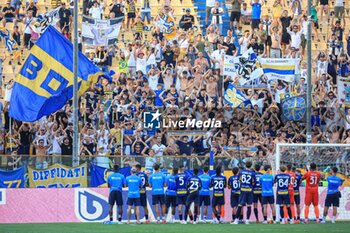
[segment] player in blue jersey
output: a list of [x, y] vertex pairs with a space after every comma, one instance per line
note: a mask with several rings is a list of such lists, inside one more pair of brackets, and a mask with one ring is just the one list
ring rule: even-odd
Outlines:
[[210, 185], [213, 189], [212, 206], [213, 214], [215, 215], [216, 219], [214, 219], [214, 223], [220, 224], [221, 208], [221, 207], [225, 205], [225, 200], [224, 196], [226, 185], [226, 177], [222, 175], [221, 176], [222, 169], [221, 165], [216, 168], [216, 173], [215, 175], [211, 177], [211, 185]]
[[288, 214], [289, 216], [290, 224], [293, 224], [294, 222], [292, 219], [292, 214], [290, 206], [289, 186], [291, 182], [291, 178], [290, 175], [285, 173], [286, 169], [286, 167], [281, 165], [280, 169], [280, 173], [275, 176], [275, 183], [277, 183], [277, 187], [276, 204], [279, 205], [280, 209], [280, 214], [281, 222], [279, 223], [283, 224], [287, 223], [288, 219], [284, 217], [288, 217], [288, 216], [284, 216], [284, 206], [288, 207], [287, 208]]
[[261, 175], [260, 178], [260, 182], [262, 190], [262, 197], [261, 202], [263, 206], [263, 212], [264, 220], [263, 224], [267, 224], [267, 212], [268, 204], [270, 207], [272, 212], [274, 224], [276, 220], [276, 212], [274, 202], [274, 192], [273, 188], [274, 182], [274, 178], [271, 174], [271, 166], [269, 165], [265, 165], [264, 168], [265, 174]]
[[142, 181], [140, 177], [136, 175], [137, 169], [132, 167], [131, 171], [131, 175], [126, 178], [126, 185], [128, 188], [128, 198], [127, 202], [128, 208], [128, 219], [127, 224], [131, 223], [130, 222], [131, 214], [131, 210], [134, 205], [135, 208], [135, 214], [136, 224], [140, 224], [140, 213], [139, 206], [141, 206], [140, 197], [140, 190], [142, 186]]
[[167, 177], [166, 182], [167, 186], [166, 195], [166, 212], [168, 215], [169, 209], [171, 206], [171, 218], [170, 223], [174, 223], [175, 218], [176, 202], [176, 189], [175, 176], [176, 176], [178, 172], [178, 168], [174, 168], [173, 171], [173, 173], [169, 176]]
[[228, 181], [228, 188], [231, 189], [231, 195], [230, 199], [232, 211], [232, 222], [233, 224], [236, 217], [237, 210], [239, 202], [240, 190], [240, 182], [238, 174], [239, 172], [239, 168], [236, 167], [232, 169], [233, 176], [230, 177]]
[[194, 216], [190, 215], [190, 220], [193, 221], [193, 224], [196, 224], [198, 212], [199, 212], [199, 192], [202, 188], [202, 184], [200, 179], [198, 176], [199, 169], [195, 168], [193, 170], [193, 176], [188, 179], [187, 184], [187, 194], [188, 192], [185, 208], [185, 221], [186, 221], [190, 208], [191, 204], [194, 203]]
[[262, 199], [262, 190], [260, 182], [260, 178], [262, 175], [262, 173], [260, 171], [260, 166], [261, 165], [257, 164], [254, 166], [255, 174], [255, 182], [253, 188], [253, 201], [254, 213], [256, 220], [256, 222], [259, 222], [258, 205], [258, 203], [259, 201], [262, 208], [262, 212], [263, 212]]
[[246, 224], [249, 224], [249, 221], [251, 213], [251, 206], [253, 202], [253, 187], [255, 183], [255, 175], [254, 171], [251, 170], [252, 165], [252, 161], [247, 161], [246, 164], [246, 169], [241, 170], [239, 174], [241, 188], [241, 192], [239, 200], [239, 205], [237, 211], [236, 218], [234, 222], [234, 224], [238, 224], [238, 220], [240, 217], [242, 210], [243, 206], [247, 205], [247, 217], [245, 221]]
[[339, 207], [339, 200], [341, 196], [341, 194], [339, 190], [339, 187], [343, 184], [344, 180], [343, 180], [337, 176], [338, 168], [336, 167], [332, 167], [329, 172], [329, 176], [327, 178], [328, 186], [327, 190], [327, 194], [325, 202], [325, 206], [323, 215], [323, 219], [321, 223], [326, 223], [326, 218], [328, 213], [329, 207], [333, 206], [333, 210], [332, 221], [333, 225], [335, 223], [335, 219], [337, 215], [337, 207]]
[[114, 173], [108, 176], [107, 181], [109, 189], [110, 187], [109, 200], [109, 204], [110, 206], [109, 213], [111, 223], [113, 220], [113, 210], [114, 204], [116, 204], [118, 208], [118, 224], [121, 224], [123, 207], [122, 188], [125, 187], [125, 178], [122, 174], [118, 173], [119, 169], [119, 165], [114, 165], [113, 169]]
[[[301, 212], [300, 203], [300, 186], [302, 182], [302, 175], [300, 170], [296, 170], [296, 168], [294, 167], [292, 167], [292, 170], [295, 174], [295, 179], [293, 183], [294, 193], [294, 202], [296, 209], [296, 215], [295, 217], [296, 223], [300, 223], [300, 216]], [[293, 205], [292, 208], [294, 208]]]
[[207, 166], [206, 165], [203, 169], [203, 174], [199, 176], [200, 180], [201, 178], [202, 188], [199, 192], [199, 209], [203, 204], [204, 206], [203, 211], [203, 215], [202, 222], [205, 223], [206, 223], [208, 211], [208, 207], [210, 206], [210, 184], [211, 178], [208, 173], [209, 171], [209, 167]]
[[141, 171], [141, 165], [137, 164], [135, 167], [136, 167], [137, 171], [136, 175], [140, 177], [142, 182], [142, 185], [140, 191], [140, 198], [141, 206], [143, 207], [144, 211], [145, 218], [146, 220], [146, 224], [150, 223], [149, 222], [148, 210], [147, 203], [146, 187], [148, 186], [148, 175]]
[[162, 223], [164, 224], [166, 223], [165, 216], [165, 203], [164, 188], [166, 185], [166, 176], [162, 173], [159, 171], [160, 167], [160, 165], [156, 163], [153, 166], [154, 172], [149, 178], [149, 185], [152, 189], [152, 206], [153, 204], [156, 211], [156, 215], [157, 223], [158, 225], [160, 222], [160, 214], [162, 217]]
[[177, 192], [176, 193], [177, 197], [177, 201], [176, 203], [178, 207], [178, 212], [181, 225], [182, 224], [184, 224], [186, 220], [187, 219], [183, 219], [183, 207], [186, 203], [187, 195], [187, 181], [188, 177], [184, 172], [184, 166], [182, 165], [180, 165], [178, 174], [175, 176], [175, 180]]

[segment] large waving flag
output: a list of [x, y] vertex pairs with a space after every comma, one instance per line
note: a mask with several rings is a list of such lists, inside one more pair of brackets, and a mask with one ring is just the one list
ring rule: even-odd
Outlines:
[[11, 59], [15, 59], [21, 55], [21, 52], [17, 43], [12, 37], [9, 30], [3, 27], [1, 27], [0, 30], [0, 38], [4, 38], [5, 40], [5, 45], [8, 52], [11, 58]]
[[269, 58], [260, 59], [260, 63], [262, 68], [264, 72], [265, 77], [269, 80], [282, 80], [288, 82], [293, 82], [297, 67], [299, 66], [297, 66], [300, 61], [300, 59], [289, 59]]
[[[31, 122], [39, 119], [44, 116], [48, 115], [62, 108], [68, 100], [73, 97], [73, 44], [65, 38], [54, 27], [49, 26], [45, 32], [31, 49], [30, 53], [16, 79], [13, 89], [10, 102], [10, 116], [18, 120]], [[78, 82], [79, 94], [83, 93], [97, 81], [99, 75], [103, 74], [98, 67], [93, 64], [90, 60], [81, 53], [79, 53], [78, 64]]]
[[239, 107], [242, 103], [246, 101], [246, 97], [244, 96], [240, 90], [236, 89], [236, 88], [234, 85], [230, 83], [225, 91], [224, 96], [225, 101], [232, 107], [237, 108], [235, 107]]
[[176, 35], [176, 27], [174, 18], [170, 13], [166, 13], [162, 11], [160, 11], [158, 15], [158, 19], [156, 23], [157, 26], [160, 27], [165, 37], [169, 40], [173, 39]]
[[254, 52], [252, 48], [251, 48], [241, 55], [242, 56], [235, 57], [233, 62], [236, 73], [239, 78], [240, 85], [244, 85], [246, 83], [254, 80], [261, 77], [263, 75], [263, 71], [260, 67], [257, 56]]

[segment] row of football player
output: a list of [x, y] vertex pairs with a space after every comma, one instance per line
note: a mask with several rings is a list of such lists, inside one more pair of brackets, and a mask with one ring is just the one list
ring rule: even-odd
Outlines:
[[[248, 161], [245, 169], [233, 168], [233, 175], [228, 179], [222, 175], [222, 168], [217, 166], [215, 175], [210, 176], [208, 167], [203, 168], [203, 175], [198, 175], [199, 170], [194, 168], [192, 177], [184, 173], [184, 167], [174, 168], [170, 176], [166, 176], [159, 170], [160, 166], [154, 163], [154, 173], [148, 177], [141, 169], [140, 164], [131, 169], [131, 175], [125, 178], [122, 174], [118, 173], [119, 165], [114, 165], [114, 173], [108, 176], [108, 185], [110, 189], [109, 201], [110, 207], [110, 221], [113, 221], [113, 205], [118, 205], [118, 223], [121, 223], [123, 207], [122, 188], [128, 186], [128, 223], [130, 222], [131, 212], [133, 205], [135, 209], [136, 223], [140, 223], [140, 207], [144, 208], [146, 223], [149, 223], [147, 204], [146, 187], [150, 187], [152, 191], [152, 204], [155, 208], [157, 223], [166, 223], [166, 214], [171, 206], [172, 208], [170, 222], [174, 222], [176, 206], [181, 223], [186, 225], [188, 216], [192, 222], [196, 224], [200, 206], [204, 205], [203, 221], [205, 224], [210, 203], [215, 216], [214, 223], [220, 223], [221, 210], [225, 203], [225, 188], [228, 187], [231, 191], [230, 201], [232, 209], [232, 224], [237, 224], [243, 219], [242, 208], [247, 207], [247, 213], [245, 223], [249, 224], [252, 207], [254, 204], [254, 213], [258, 223], [258, 201], [261, 205], [264, 218], [263, 223], [267, 223], [267, 208], [271, 208], [273, 222], [276, 223], [275, 197], [273, 188], [276, 183], [276, 204], [280, 206], [281, 224], [300, 222], [300, 196], [299, 187], [302, 180], [306, 179], [305, 210], [305, 218], [304, 223], [308, 223], [309, 207], [313, 204], [317, 222], [325, 222], [329, 207], [333, 205], [333, 215], [332, 222], [334, 223], [340, 196], [339, 188], [342, 184], [343, 180], [336, 176], [337, 171], [336, 167], [330, 169], [328, 178], [328, 187], [323, 218], [320, 218], [318, 203], [318, 184], [321, 178], [321, 173], [316, 170], [316, 164], [312, 163], [309, 171], [302, 175], [289, 165], [287, 167], [281, 166], [278, 174], [274, 177], [271, 173], [271, 166], [267, 165], [264, 168], [264, 174], [259, 172], [261, 166], [257, 165], [252, 170], [252, 162]], [[194, 202], [194, 210], [192, 215], [190, 207]], [[211, 187], [214, 192], [210, 201], [210, 191]], [[296, 213], [293, 209], [296, 205]]]

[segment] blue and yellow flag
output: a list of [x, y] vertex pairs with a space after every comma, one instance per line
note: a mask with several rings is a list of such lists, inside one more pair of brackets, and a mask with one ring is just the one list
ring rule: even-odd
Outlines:
[[21, 55], [21, 52], [17, 43], [13, 38], [9, 30], [3, 27], [0, 27], [0, 38], [4, 38], [5, 40], [5, 45], [8, 52], [12, 60], [14, 60], [15, 59]]
[[288, 59], [282, 58], [284, 59], [276, 58], [264, 58], [260, 59], [261, 66], [264, 72], [265, 78], [269, 80], [280, 80], [288, 82], [293, 82], [298, 65], [300, 61], [300, 59]]
[[170, 13], [166, 13], [161, 10], [158, 15], [158, 19], [156, 23], [158, 27], [160, 27], [165, 37], [169, 40], [173, 39], [176, 35], [176, 28], [175, 21], [173, 17]]
[[[25, 62], [16, 79], [13, 89], [10, 102], [10, 116], [18, 120], [29, 122], [37, 120], [44, 116], [48, 115], [55, 112], [63, 107], [67, 101], [73, 97], [73, 44], [53, 27], [49, 26], [43, 35], [39, 39], [35, 45], [31, 48], [30, 53]], [[78, 82], [79, 94], [83, 93], [97, 81], [99, 75], [103, 74], [98, 67], [93, 64], [90, 60], [81, 53], [79, 53], [78, 62]]]
[[289, 98], [287, 98], [283, 99], [281, 104], [282, 106], [282, 119], [284, 122], [289, 121], [305, 121], [306, 117], [307, 103], [306, 99], [306, 95], [299, 95], [301, 96], [296, 96]]
[[246, 101], [246, 97], [244, 96], [240, 90], [236, 89], [236, 88], [234, 85], [230, 83], [225, 91], [224, 96], [225, 101], [232, 107], [237, 108], [235, 107], [239, 107], [242, 103]]

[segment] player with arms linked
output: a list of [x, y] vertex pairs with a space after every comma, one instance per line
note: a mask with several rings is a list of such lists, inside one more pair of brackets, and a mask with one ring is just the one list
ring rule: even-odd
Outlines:
[[260, 176], [261, 178], [262, 174], [260, 171], [260, 166], [261, 165], [257, 164], [254, 166], [255, 174], [255, 181], [256, 181], [253, 187], [253, 201], [254, 213], [256, 220], [257, 224], [259, 221], [258, 206], [258, 202], [260, 202], [260, 204], [262, 207], [262, 211], [263, 213], [262, 198], [262, 190], [260, 180]]
[[187, 218], [191, 204], [194, 203], [194, 218], [191, 214], [190, 216], [190, 220], [193, 221], [193, 225], [197, 223], [197, 216], [199, 212], [199, 190], [201, 190], [202, 186], [201, 180], [198, 176], [198, 172], [199, 172], [198, 168], [194, 168], [193, 172], [193, 176], [188, 179], [187, 186], [187, 197], [185, 209], [185, 220], [186, 222]]
[[164, 188], [166, 185], [166, 176], [162, 173], [159, 171], [160, 167], [156, 162], [153, 166], [154, 172], [150, 177], [149, 180], [149, 185], [152, 189], [152, 206], [153, 204], [156, 212], [157, 224], [161, 223], [160, 222], [160, 214], [162, 217], [162, 223], [164, 224], [166, 223], [165, 216], [165, 203]]
[[220, 224], [221, 209], [225, 204], [225, 200], [224, 196], [226, 185], [226, 177], [221, 174], [222, 170], [222, 166], [218, 166], [216, 169], [216, 173], [215, 175], [211, 177], [211, 183], [210, 187], [214, 188], [213, 189], [212, 206], [213, 214], [215, 215], [216, 219], [214, 219], [214, 223]]
[[176, 188], [175, 177], [178, 173], [178, 168], [173, 168], [173, 172], [171, 175], [167, 176], [166, 181], [167, 188], [166, 193], [166, 212], [168, 215], [169, 209], [171, 206], [171, 216], [170, 223], [174, 223], [175, 218], [176, 204]]
[[187, 194], [187, 181], [188, 177], [184, 172], [184, 167], [185, 166], [181, 165], [179, 167], [179, 173], [175, 176], [175, 180], [177, 192], [176, 191], [177, 199], [176, 205], [177, 203], [178, 207], [178, 210], [180, 222], [181, 224], [185, 224], [185, 223], [187, 219], [183, 219], [183, 210], [182, 206], [186, 204]]
[[[296, 209], [296, 213], [294, 217], [295, 217], [296, 223], [300, 223], [300, 216], [301, 212], [300, 205], [300, 187], [302, 180], [302, 176], [300, 170], [296, 170], [296, 168], [294, 167], [292, 167], [292, 170], [295, 174], [295, 179], [293, 184], [294, 194], [294, 201]], [[292, 204], [291, 208], [294, 209], [294, 207]]]
[[114, 165], [113, 169], [114, 173], [109, 175], [107, 179], [108, 187], [110, 188], [109, 199], [109, 203], [110, 207], [109, 211], [110, 221], [111, 223], [113, 220], [113, 210], [114, 204], [116, 204], [118, 208], [118, 224], [122, 224], [122, 215], [123, 207], [122, 188], [125, 187], [126, 182], [124, 176], [118, 172], [119, 170], [119, 165]]
[[326, 218], [328, 213], [329, 207], [333, 206], [333, 210], [332, 221], [333, 225], [335, 223], [335, 219], [337, 215], [337, 209], [339, 206], [339, 200], [341, 196], [341, 194], [339, 190], [339, 187], [343, 184], [344, 180], [343, 180], [337, 176], [336, 175], [338, 171], [338, 167], [334, 167], [329, 170], [329, 175], [327, 178], [328, 183], [327, 194], [325, 202], [325, 206], [323, 215], [323, 219], [321, 223], [326, 223]]
[[210, 205], [210, 186], [211, 178], [208, 173], [209, 171], [209, 167], [207, 166], [205, 166], [203, 170], [204, 173], [198, 177], [201, 179], [202, 187], [202, 188], [199, 192], [199, 209], [203, 204], [204, 206], [202, 223], [206, 223], [207, 218], [208, 208]]
[[[290, 164], [289, 163], [286, 167], [286, 174], [290, 175], [291, 182], [288, 189], [290, 199], [290, 203], [292, 215], [293, 216], [291, 216], [294, 220], [296, 215], [295, 213], [294, 204], [295, 206], [294, 191], [294, 184], [296, 179], [296, 175], [294, 171], [292, 171], [292, 165]], [[286, 208], [284, 208], [284, 215], [286, 215]], [[297, 221], [293, 221], [296, 223], [297, 223]]]
[[280, 173], [275, 176], [275, 183], [277, 183], [277, 194], [276, 203], [280, 208], [280, 212], [281, 224], [285, 224], [288, 223], [288, 218], [285, 218], [284, 213], [284, 206], [288, 207], [287, 208], [290, 224], [293, 224], [294, 222], [292, 218], [292, 214], [290, 206], [289, 186], [291, 182], [291, 178], [290, 175], [285, 173], [286, 169], [286, 167], [281, 165], [280, 169]]
[[262, 197], [263, 213], [264, 219], [263, 224], [267, 224], [267, 212], [268, 204], [270, 207], [272, 212], [273, 218], [273, 223], [276, 223], [276, 212], [274, 202], [275, 202], [274, 197], [274, 192], [273, 188], [274, 182], [274, 178], [271, 174], [271, 166], [269, 165], [265, 165], [264, 168], [265, 174], [264, 174], [260, 177], [260, 181], [262, 189]]
[[320, 215], [318, 206], [319, 198], [318, 188], [318, 184], [321, 178], [321, 173], [317, 171], [316, 170], [317, 167], [315, 163], [311, 163], [310, 166], [310, 171], [309, 171], [303, 175], [302, 180], [306, 180], [305, 202], [305, 219], [303, 223], [308, 224], [309, 209], [311, 204], [313, 204], [316, 218], [316, 223], [320, 223], [319, 217]]
[[254, 171], [251, 170], [252, 165], [252, 161], [247, 161], [246, 164], [246, 169], [241, 170], [239, 174], [241, 195], [240, 193], [239, 203], [237, 211], [236, 218], [234, 222], [234, 224], [238, 224], [239, 219], [242, 211], [243, 206], [247, 205], [247, 216], [245, 222], [247, 224], [249, 224], [249, 221], [251, 213], [251, 206], [253, 202], [253, 187], [256, 181], [255, 180], [255, 175]]
[[141, 171], [141, 165], [137, 164], [135, 167], [136, 167], [137, 171], [136, 175], [140, 177], [142, 182], [142, 185], [140, 191], [140, 198], [141, 206], [143, 207], [144, 211], [145, 218], [146, 220], [146, 224], [150, 223], [149, 222], [148, 210], [147, 203], [146, 187], [148, 186], [148, 175]]
[[136, 175], [137, 169], [132, 167], [131, 171], [131, 175], [126, 178], [126, 185], [128, 188], [128, 197], [127, 201], [128, 209], [128, 219], [127, 224], [130, 224], [131, 212], [132, 207], [134, 206], [135, 208], [135, 214], [136, 224], [140, 224], [140, 212], [139, 207], [141, 206], [140, 195], [140, 190], [142, 186], [142, 181], [140, 177]]
[[236, 167], [232, 169], [233, 176], [230, 177], [228, 181], [228, 188], [231, 189], [231, 194], [230, 199], [232, 211], [232, 220], [231, 224], [233, 224], [235, 219], [236, 214], [239, 202], [240, 190], [240, 183], [238, 174], [239, 172], [239, 168]]

